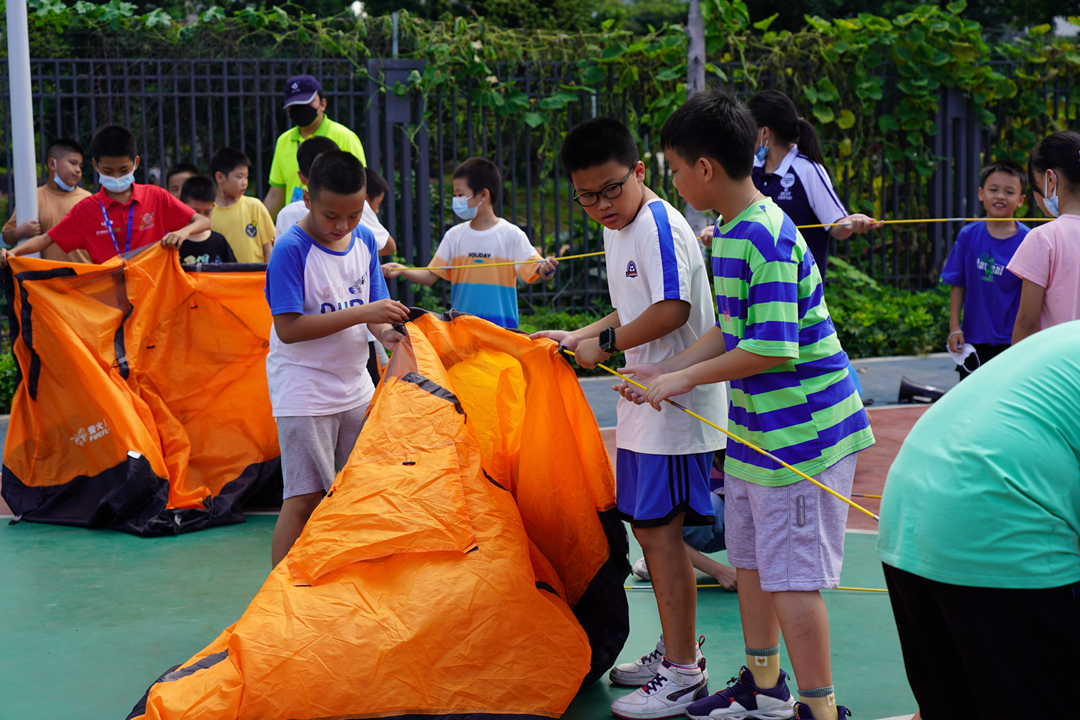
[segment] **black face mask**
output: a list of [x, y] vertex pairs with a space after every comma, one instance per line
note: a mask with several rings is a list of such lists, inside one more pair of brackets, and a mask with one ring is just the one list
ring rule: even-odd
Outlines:
[[318, 110], [314, 107], [310, 105], [295, 105], [288, 108], [287, 111], [294, 124], [302, 128], [311, 125], [316, 119], [318, 115]]

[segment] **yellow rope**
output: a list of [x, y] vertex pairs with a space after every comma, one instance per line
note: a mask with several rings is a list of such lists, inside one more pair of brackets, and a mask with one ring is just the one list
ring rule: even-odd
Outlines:
[[[665, 398], [666, 402], [719, 431], [729, 437], [772, 460], [823, 490], [877, 521], [881, 520], [877, 515], [824, 485], [813, 478], [776, 457], [767, 451], [742, 438], [731, 433], [705, 418], [676, 402]], [[632, 379], [598, 362], [597, 366], [613, 375], [646, 391], [648, 388]], [[572, 351], [563, 349], [564, 352], [574, 355]]]
[[[831, 589], [837, 590], [867, 592], [888, 593], [887, 589], [866, 588], [856, 587], [846, 587], [843, 586]], [[653, 586], [651, 585], [628, 585], [624, 586], [624, 590], [653, 590]], [[696, 588], [722, 588], [726, 586], [718, 584], [698, 584]]]
[[[978, 221], [999, 222], [1015, 221], [1020, 222], [1047, 222], [1055, 218], [942, 218], [928, 219], [919, 218], [915, 219], [884, 220], [880, 221], [887, 225], [902, 224], [934, 223], [953, 222], [974, 222]], [[491, 263], [477, 263], [472, 265], [458, 266], [441, 266], [437, 267], [425, 266], [406, 266], [405, 269], [419, 269], [458, 270], [522, 265], [539, 262], [534, 259], [526, 261]], [[604, 255], [604, 251], [559, 257], [555, 255], [555, 259], [560, 261], [592, 257]], [[796, 226], [797, 229], [829, 228], [839, 226], [847, 226], [851, 223], [834, 223], [830, 224], [817, 224]]]

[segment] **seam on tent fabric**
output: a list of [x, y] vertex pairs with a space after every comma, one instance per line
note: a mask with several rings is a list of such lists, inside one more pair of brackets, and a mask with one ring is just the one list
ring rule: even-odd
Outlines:
[[25, 285], [25, 281], [46, 280], [58, 277], [73, 277], [78, 274], [70, 267], [49, 270], [33, 271], [26, 271], [16, 274], [15, 278], [18, 282], [21, 301], [20, 332], [24, 343], [30, 352], [31, 358], [29, 374], [27, 378], [29, 394], [32, 400], [37, 401], [37, 390], [41, 365], [40, 358], [34, 349], [31, 312], [32, 308]]
[[161, 678], [160, 682], [171, 682], [182, 679], [191, 675], [200, 670], [209, 668], [225, 660], [228, 656], [228, 648], [226, 650], [206, 656], [194, 664], [167, 674]]
[[465, 413], [459, 399], [451, 392], [445, 388], [431, 380], [415, 372], [410, 372], [400, 377], [401, 381], [410, 383], [415, 385], [434, 396], [452, 403], [458, 413], [464, 416]]

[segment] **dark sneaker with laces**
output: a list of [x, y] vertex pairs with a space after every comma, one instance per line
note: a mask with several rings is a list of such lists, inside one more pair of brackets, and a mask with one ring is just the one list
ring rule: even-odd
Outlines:
[[615, 701], [611, 707], [612, 715], [629, 720], [659, 720], [663, 718], [684, 717], [687, 706], [697, 700], [708, 696], [707, 679], [704, 659], [700, 660], [694, 668], [677, 667], [665, 659], [658, 666], [656, 675], [648, 682], [633, 692]]
[[715, 718], [726, 720], [786, 720], [794, 717], [796, 703], [788, 689], [786, 682], [786, 673], [781, 669], [777, 686], [770, 689], [760, 689], [755, 685], [752, 672], [744, 665], [740, 670], [738, 678], [731, 678], [727, 688], [715, 694], [693, 703], [686, 710], [686, 715], [695, 720], [708, 720]]
[[[807, 704], [796, 702], [794, 708], [794, 720], [817, 720]], [[837, 715], [839, 720], [843, 720], [847, 717], [851, 716], [850, 710], [843, 706], [837, 706]]]

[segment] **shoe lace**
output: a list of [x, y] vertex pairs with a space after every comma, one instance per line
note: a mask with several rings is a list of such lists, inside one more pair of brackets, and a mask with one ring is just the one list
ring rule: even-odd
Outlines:
[[728, 680], [727, 687], [720, 691], [716, 694], [726, 698], [736, 700], [754, 694], [739, 677], [732, 677]]
[[641, 657], [638, 662], [642, 665], [648, 665], [656, 662], [662, 659], [663, 653], [655, 649], [647, 655]]
[[642, 689], [646, 695], [648, 695], [658, 691], [664, 683], [668, 682], [668, 678], [658, 673], [651, 680], [642, 687]]

